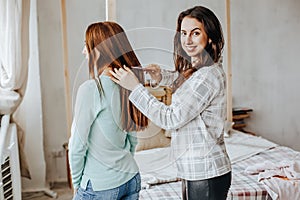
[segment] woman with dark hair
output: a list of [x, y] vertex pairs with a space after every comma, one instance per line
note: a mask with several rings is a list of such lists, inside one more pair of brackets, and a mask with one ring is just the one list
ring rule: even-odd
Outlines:
[[173, 89], [172, 101], [171, 105], [165, 105], [159, 101], [146, 90], [129, 68], [110, 71], [113, 76], [112, 80], [131, 91], [129, 99], [134, 105], [154, 123], [164, 129], [171, 130], [172, 134], [171, 146], [173, 157], [176, 163], [178, 170], [178, 177], [182, 179], [182, 189], [183, 199], [196, 200], [225, 200], [231, 183], [231, 166], [224, 142], [224, 129], [226, 114], [226, 77], [221, 63], [224, 40], [220, 22], [212, 11], [202, 6], [196, 6], [180, 13], [177, 22], [177, 31], [174, 38], [174, 59], [176, 71], [172, 72], [160, 69], [158, 65], [150, 65], [145, 69], [158, 84], [163, 85], [171, 85]]
[[[149, 120], [128, 100], [129, 91], [120, 87], [110, 79], [110, 75], [108, 71], [121, 68], [125, 65], [130, 66], [141, 66], [132, 48], [122, 27], [116, 23], [112, 22], [98, 22], [90, 25], [86, 30], [85, 41], [86, 44], [83, 52], [88, 59], [89, 67], [89, 72], [91, 79], [84, 82], [78, 89], [71, 132], [71, 136], [69, 140], [69, 161], [73, 186], [75, 191], [74, 199], [138, 199], [141, 186], [141, 182], [138, 167], [133, 157], [137, 140], [135, 136], [135, 132], [146, 129]], [[143, 81], [144, 77], [142, 70], [136, 70], [134, 72], [139, 81]]]

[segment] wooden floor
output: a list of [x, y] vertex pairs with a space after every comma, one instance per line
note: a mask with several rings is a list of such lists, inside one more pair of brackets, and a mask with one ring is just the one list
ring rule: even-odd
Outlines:
[[50, 191], [49, 189], [50, 194], [52, 192], [57, 195], [57, 198], [56, 198], [52, 196], [52, 197], [46, 194], [48, 192], [30, 192], [22, 193], [22, 200], [55, 200], [53, 199], [62, 200], [71, 200], [73, 196], [72, 191], [68, 186], [68, 184], [66, 183], [56, 183]]

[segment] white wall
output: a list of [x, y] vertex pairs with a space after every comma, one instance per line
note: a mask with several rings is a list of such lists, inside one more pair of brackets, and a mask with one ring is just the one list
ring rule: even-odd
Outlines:
[[63, 149], [62, 145], [67, 139], [66, 120], [64, 94], [64, 80], [62, 56], [62, 50], [60, 5], [60, 1], [37, 1], [38, 27], [38, 32], [39, 54], [42, 97], [44, 144], [44, 148], [47, 170], [46, 179], [51, 182], [60, 177], [61, 171], [66, 169], [61, 163], [65, 161], [61, 158], [54, 159], [52, 152], [61, 150]]
[[[174, 69], [173, 60], [173, 40], [175, 33], [177, 21], [177, 18], [180, 12], [199, 4], [198, 0], [181, 1], [167, 0], [162, 1], [158, 0], [147, 0], [139, 1], [131, 0], [123, 1], [119, 0], [116, 5], [117, 9], [116, 11], [117, 15], [117, 22], [120, 23], [127, 32], [128, 37], [142, 64], [146, 65], [150, 63], [157, 63], [167, 69]], [[211, 1], [203, 1], [203, 4], [213, 10], [219, 18], [223, 26], [225, 27], [225, 1], [217, 0], [213, 0]]]
[[105, 20], [105, 0], [100, 0], [76, 1], [68, 0], [70, 1], [66, 1], [67, 17], [68, 46], [69, 56], [69, 62], [70, 80], [72, 96], [72, 105], [74, 105], [76, 96], [76, 90], [83, 81], [89, 79], [88, 68], [87, 63], [85, 58], [82, 53], [83, 48], [85, 43], [85, 32], [88, 26], [92, 23]]
[[[288, 0], [283, 3], [279, 0], [263, 1], [256, 0], [252, 1], [245, 1], [231, 0], [231, 7], [233, 74], [233, 84], [234, 106], [250, 106], [255, 110], [248, 121], [249, 129], [278, 143], [292, 147], [299, 150], [300, 128], [298, 123], [300, 110], [298, 105], [300, 94], [295, 90], [300, 80], [295, 78], [300, 72], [296, 61], [299, 50], [299, 39], [298, 35], [300, 27], [299, 0]], [[54, 158], [52, 153], [63, 151], [62, 144], [67, 141], [67, 132], [64, 95], [63, 60], [60, 13], [60, 1], [55, 1], [37, 1], [37, 16], [39, 59], [39, 65], [41, 84], [42, 107], [39, 120], [43, 119], [42, 123], [36, 123], [36, 134], [29, 134], [25, 145], [31, 150], [26, 153], [31, 154], [29, 161], [33, 167], [31, 173], [35, 176], [40, 176], [43, 180], [44, 167], [40, 171], [36, 169], [41, 163], [36, 161], [35, 157], [42, 154], [41, 149], [35, 149], [34, 145], [37, 137], [39, 145], [43, 142], [47, 169], [47, 180], [51, 182], [56, 181], [67, 180], [65, 156]], [[156, 62], [171, 68], [172, 62], [173, 37], [179, 12], [200, 3], [196, 0], [183, 1], [166, 0], [162, 1], [156, 0], [147, 0], [139, 1], [129, 0], [123, 1], [117, 0], [117, 20], [128, 33], [129, 38], [142, 63]], [[67, 0], [67, 17], [68, 43], [71, 92], [75, 86], [74, 94], [79, 83], [88, 78], [87, 66], [81, 53], [84, 43], [84, 33], [87, 26], [91, 23], [97, 21], [103, 21], [105, 17], [105, 1], [92, 0], [84, 1], [75, 1]], [[225, 17], [225, 1], [219, 0], [212, 1], [203, 1], [203, 5], [207, 6], [213, 10], [219, 18], [226, 36]], [[42, 127], [43, 135], [39, 135]]]
[[36, 8], [37, 0], [31, 0], [30, 5], [30, 20], [29, 24], [30, 28], [29, 35], [29, 51], [28, 74], [28, 78], [25, 95], [24, 96], [22, 102], [17, 111], [14, 115], [23, 116], [23, 118], [18, 117], [20, 125], [23, 129], [25, 138], [25, 142], [24, 151], [26, 155], [28, 165], [31, 176], [31, 180], [24, 178], [22, 180], [22, 187], [23, 191], [34, 190], [44, 190], [46, 187], [46, 167], [44, 155], [44, 145], [43, 143], [44, 139], [42, 121], [42, 103], [40, 83], [39, 55], [37, 21], [37, 6]]
[[248, 129], [273, 141], [282, 145], [289, 146], [300, 151], [300, 105], [299, 107], [300, 97], [299, 89], [300, 81], [299, 77], [300, 69], [298, 62], [300, 49], [300, 39], [299, 35], [300, 29], [300, 1], [296, 0], [290, 0], [282, 1], [278, 0], [266, 1], [257, 0], [245, 1], [233, 0], [231, 9], [232, 11], [232, 35], [233, 87], [234, 105], [243, 106], [250, 106], [254, 111], [251, 116], [247, 121], [249, 125]]
[[[63, 180], [65, 181], [67, 176], [65, 156], [60, 153], [65, 151], [62, 145], [68, 141], [67, 124], [66, 120], [64, 76], [62, 42], [61, 19], [61, 8], [60, 1], [38, 1], [38, 11], [39, 49], [40, 55], [40, 69], [42, 93], [43, 111], [44, 144], [47, 167], [47, 180], [51, 182]], [[71, 89], [73, 88], [74, 77], [83, 59], [81, 52], [84, 42], [84, 33], [88, 24], [94, 21], [103, 20], [105, 6], [104, 1], [89, 0], [91, 1], [67, 1], [67, 21], [69, 58], [69, 62]], [[58, 155], [58, 157], [53, 156], [53, 153]]]
[[[67, 179], [65, 151], [61, 145], [68, 141], [67, 132], [65, 108], [65, 94], [63, 68], [63, 61], [60, 1], [43, 1], [31, 0], [30, 23], [30, 56], [27, 89], [19, 112], [25, 112], [29, 114], [21, 123], [25, 130], [26, 137], [25, 152], [26, 153], [32, 178], [31, 180], [24, 178], [22, 180], [22, 186], [24, 191], [40, 190], [46, 190], [52, 182], [59, 181], [66, 181]], [[84, 33], [87, 25], [94, 21], [100, 20], [104, 20], [104, 15], [105, 7], [104, 1], [90, 0], [88, 5], [81, 1], [74, 5], [72, 1], [67, 1], [67, 9], [69, 49], [70, 82], [74, 83], [74, 77], [83, 59], [81, 52], [84, 42]], [[89, 77], [85, 76], [86, 80]]]

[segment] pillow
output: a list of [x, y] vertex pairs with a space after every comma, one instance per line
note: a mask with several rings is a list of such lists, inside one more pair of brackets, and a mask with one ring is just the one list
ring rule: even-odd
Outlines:
[[171, 139], [165, 136], [165, 130], [162, 129], [157, 126], [151, 122], [150, 122], [148, 127], [147, 129], [143, 131], [137, 132], [137, 137], [138, 143], [136, 147], [136, 151], [138, 151], [156, 148], [166, 147], [170, 146], [170, 143]]

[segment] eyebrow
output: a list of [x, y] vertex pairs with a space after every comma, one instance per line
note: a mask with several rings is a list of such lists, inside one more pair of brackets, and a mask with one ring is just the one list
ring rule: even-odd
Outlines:
[[[191, 32], [192, 32], [198, 29], [199, 30], [201, 31], [201, 29], [197, 27], [191, 30]], [[185, 31], [186, 33], [186, 30], [182, 30], [180, 31]]]

